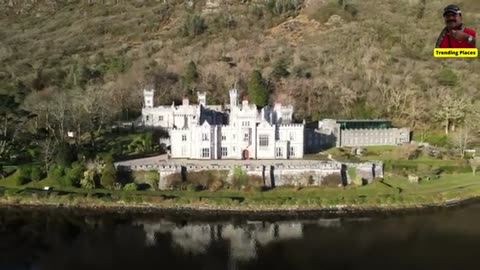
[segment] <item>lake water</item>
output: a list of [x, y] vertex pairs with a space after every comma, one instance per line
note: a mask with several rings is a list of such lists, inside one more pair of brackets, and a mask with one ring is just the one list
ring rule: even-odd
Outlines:
[[93, 213], [84, 213], [61, 210], [34, 210], [0, 209], [0, 269], [170, 269], [274, 269], [278, 270], [289, 269], [478, 269], [480, 265], [480, 203], [465, 206], [422, 213], [385, 216], [327, 218], [319, 216], [300, 219], [290, 219], [230, 217], [171, 215], [136, 215]]

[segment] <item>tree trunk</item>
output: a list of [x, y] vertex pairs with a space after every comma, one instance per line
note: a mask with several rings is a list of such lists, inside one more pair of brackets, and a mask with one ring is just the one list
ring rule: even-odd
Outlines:
[[445, 134], [448, 135], [449, 133], [449, 128], [450, 122], [448, 118], [446, 119], [445, 128]]
[[7, 114], [6, 116], [5, 114], [4, 128], [3, 133], [3, 135], [6, 139], [7, 135], [8, 121], [8, 119]]

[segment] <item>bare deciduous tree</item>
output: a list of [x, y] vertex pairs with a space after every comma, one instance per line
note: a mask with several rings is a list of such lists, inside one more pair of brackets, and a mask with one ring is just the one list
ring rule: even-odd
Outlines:
[[470, 106], [469, 99], [468, 97], [462, 96], [455, 93], [450, 89], [445, 88], [439, 88], [436, 99], [436, 108], [435, 117], [444, 123], [445, 133], [447, 134], [451, 131], [455, 131], [455, 126], [457, 122], [464, 118]]

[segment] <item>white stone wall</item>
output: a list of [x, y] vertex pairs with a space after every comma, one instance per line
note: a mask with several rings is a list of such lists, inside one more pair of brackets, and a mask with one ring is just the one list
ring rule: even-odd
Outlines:
[[238, 148], [240, 137], [237, 131], [236, 127], [230, 126], [220, 126], [219, 129], [221, 134], [219, 136], [219, 143], [220, 155], [222, 151], [222, 148], [226, 148], [227, 156], [220, 156], [221, 159], [241, 159], [242, 150], [239, 146]]
[[304, 125], [294, 124], [289, 124], [285, 125], [280, 125], [278, 132], [280, 136], [279, 140], [288, 141], [287, 150], [287, 158], [292, 159], [299, 159], [303, 158], [304, 152], [304, 146], [305, 148], [304, 139], [305, 129]]
[[364, 129], [340, 129], [340, 124], [337, 124], [336, 120], [330, 119], [325, 119], [318, 122], [318, 132], [324, 134], [329, 134], [334, 135], [328, 140], [338, 147], [347, 146], [351, 147], [385, 145], [396, 145], [404, 143], [409, 143], [411, 140], [410, 135], [410, 131], [408, 128]]
[[[257, 128], [257, 135], [256, 139], [257, 149], [257, 159], [275, 159], [275, 149], [276, 145], [275, 132], [275, 127], [265, 122], [259, 124]], [[261, 137], [262, 139], [262, 143], [265, 143], [264, 138], [267, 138], [268, 145], [261, 145]]]
[[341, 131], [341, 146], [364, 146], [387, 145], [396, 145], [410, 142], [410, 133], [409, 129], [403, 128], [390, 128], [388, 129], [349, 129]]

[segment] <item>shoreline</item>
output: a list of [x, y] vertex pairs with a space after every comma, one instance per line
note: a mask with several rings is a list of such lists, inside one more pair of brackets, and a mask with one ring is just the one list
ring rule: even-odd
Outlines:
[[402, 204], [358, 205], [339, 205], [312, 207], [308, 206], [300, 206], [296, 207], [288, 206], [284, 207], [272, 206], [219, 206], [200, 204], [168, 205], [145, 203], [127, 203], [119, 202], [95, 204], [96, 203], [78, 204], [73, 204], [57, 202], [49, 202], [40, 200], [32, 201], [21, 201], [11, 202], [10, 200], [0, 199], [0, 209], [34, 210], [47, 211], [68, 211], [77, 213], [94, 214], [157, 216], [167, 215], [179, 218], [186, 217], [216, 218], [235, 217], [274, 218], [329, 217], [355, 217], [382, 216], [397, 215], [413, 213], [422, 213], [454, 208], [480, 202], [480, 196], [452, 199], [436, 203]]

